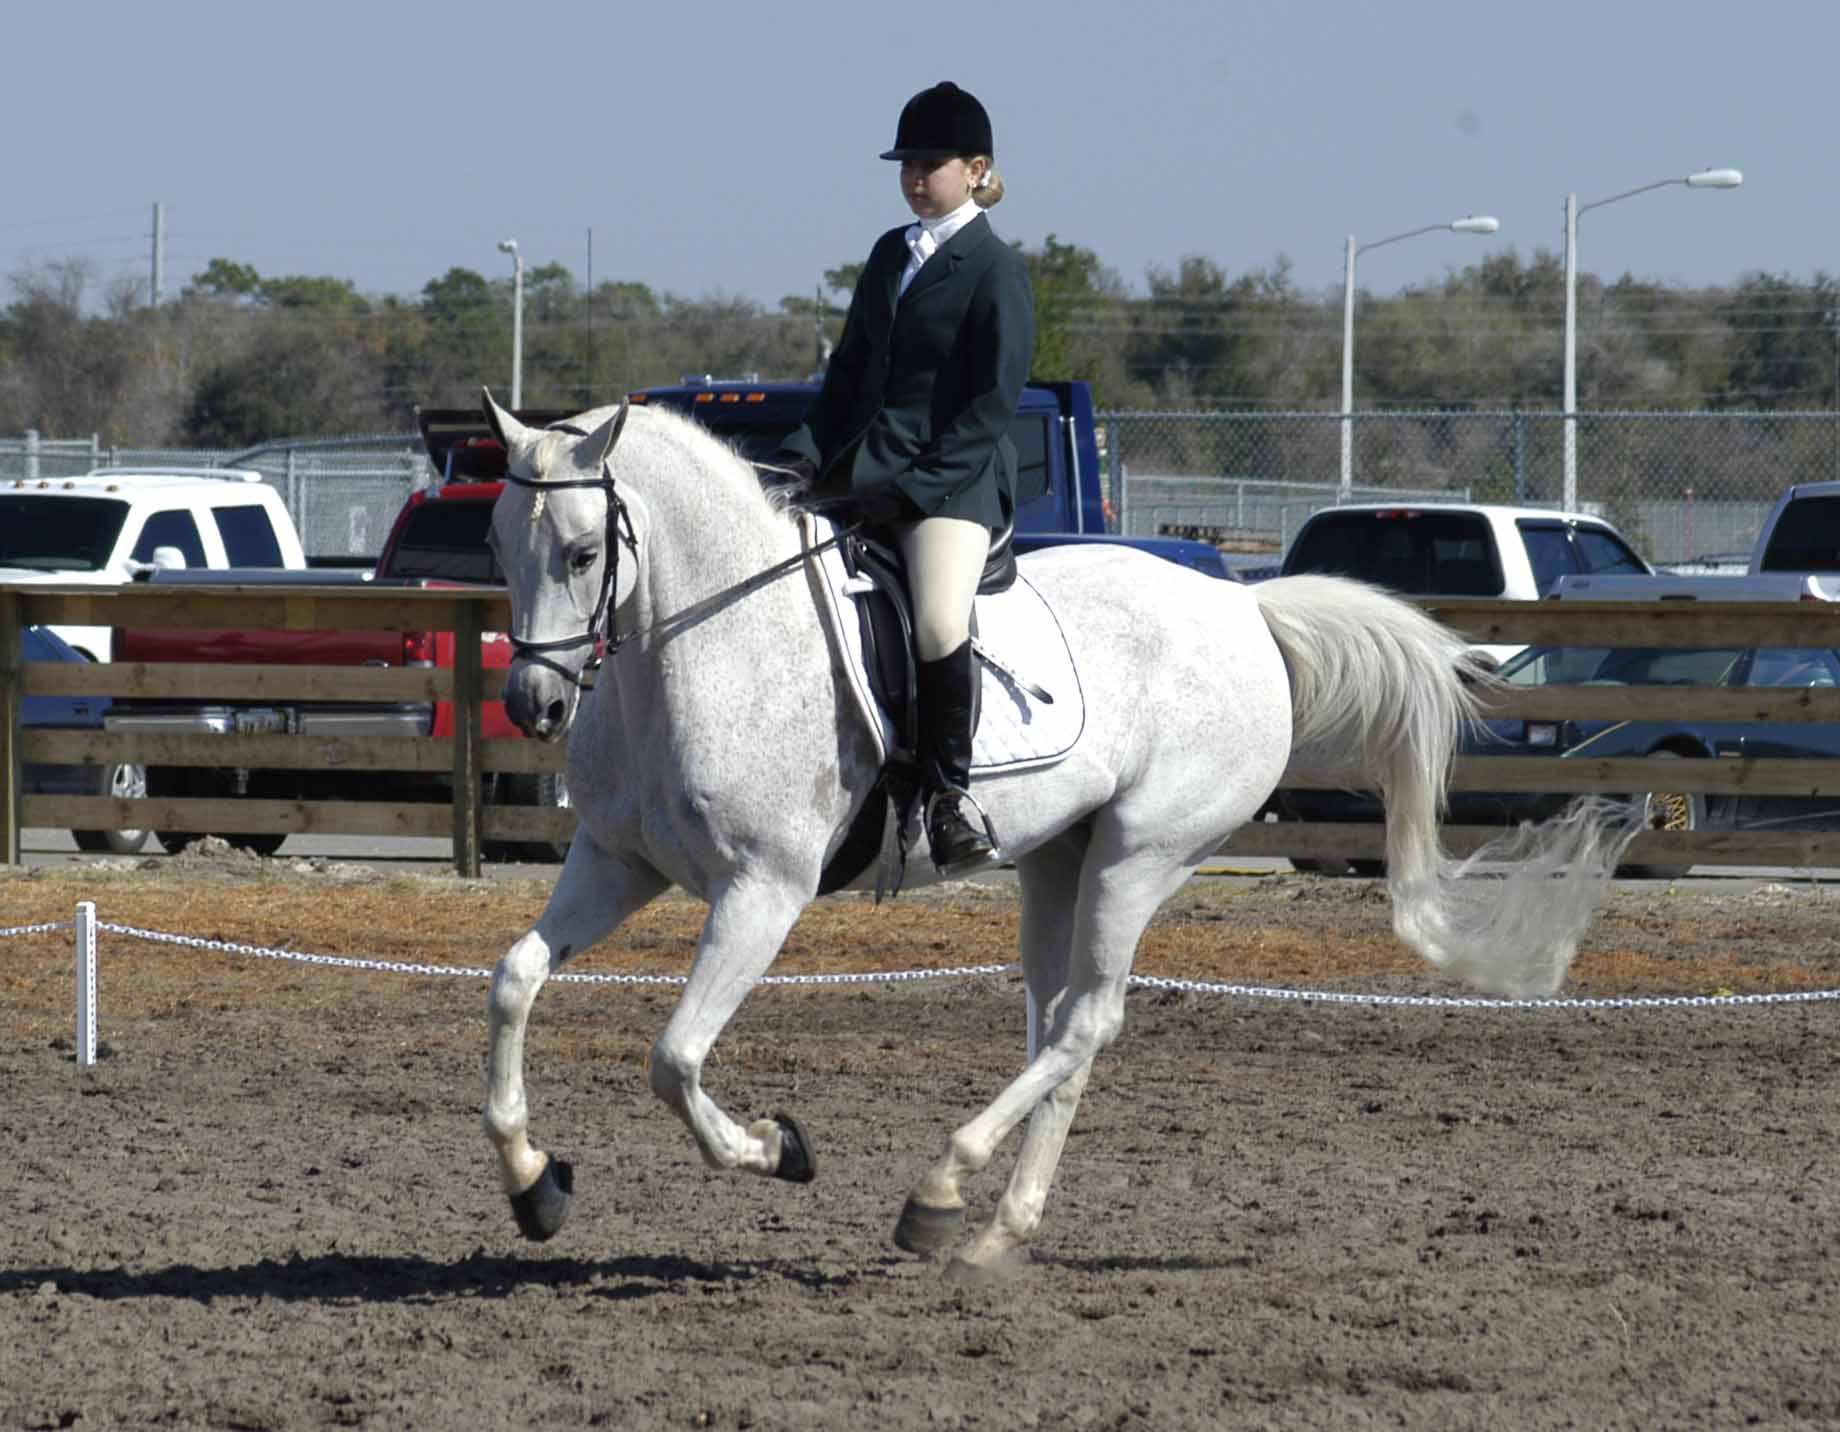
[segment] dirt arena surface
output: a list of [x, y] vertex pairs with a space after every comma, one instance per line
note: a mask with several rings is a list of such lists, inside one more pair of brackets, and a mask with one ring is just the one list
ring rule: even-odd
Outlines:
[[[354, 972], [101, 935], [101, 1062], [81, 1071], [73, 1062], [71, 936], [65, 931], [0, 939], [6, 1037], [0, 1048], [0, 1427], [1321, 1428], [1607, 1428], [1832, 1426], [1840, 1422], [1839, 1003], [1683, 1010], [1506, 1012], [1300, 1003], [1140, 989], [1088, 1089], [1033, 1258], [996, 1283], [967, 1288], [888, 1240], [908, 1186], [1021, 1061], [1023, 1000], [1012, 975], [917, 984], [757, 990], [714, 1054], [707, 1085], [738, 1117], [795, 1111], [817, 1145], [819, 1180], [806, 1188], [705, 1170], [685, 1130], [649, 1096], [642, 1063], [673, 996], [662, 988], [551, 985], [537, 1005], [528, 1057], [535, 1140], [577, 1165], [572, 1220], [553, 1244], [518, 1241], [478, 1127], [484, 1058], [484, 980]], [[486, 968], [539, 910], [548, 882], [384, 876], [357, 867], [212, 855], [0, 873], [0, 927], [65, 919], [87, 897], [103, 921], [264, 947]], [[1334, 990], [1461, 994], [1392, 940], [1384, 891], [1369, 882], [1285, 876], [1192, 882], [1147, 936], [1140, 973]], [[1692, 994], [1840, 987], [1840, 892], [1796, 883], [1716, 896], [1623, 885], [1592, 933], [1567, 994]], [[1015, 947], [1014, 891], [1000, 884], [819, 904], [796, 929], [778, 972], [944, 967], [1006, 961]], [[670, 897], [575, 967], [604, 972], [682, 972], [702, 908]], [[986, 1217], [1008, 1174], [1015, 1137], [969, 1191], [974, 1219]]]

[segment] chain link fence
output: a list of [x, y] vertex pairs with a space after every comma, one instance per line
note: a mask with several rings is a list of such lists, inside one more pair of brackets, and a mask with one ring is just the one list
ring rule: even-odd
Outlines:
[[[1351, 449], [1347, 495], [1342, 499], [1342, 415], [1331, 412], [1102, 412], [1109, 499], [1121, 529], [1129, 535], [1195, 535], [1233, 551], [1281, 554], [1308, 513], [1339, 500], [1470, 501], [1559, 508], [1564, 498], [1563, 417], [1555, 411], [1428, 411], [1357, 413], [1347, 420]], [[1790, 483], [1840, 479], [1840, 413], [1591, 412], [1578, 414], [1577, 507], [1612, 521], [1656, 565], [1706, 564], [1707, 559], [1747, 553], [1776, 496]]]
[[276, 442], [242, 450], [121, 448], [104, 446], [97, 439], [49, 440], [30, 432], [18, 438], [0, 438], [0, 481], [40, 481], [79, 475], [103, 466], [219, 468], [254, 470], [283, 497], [310, 560], [345, 563], [374, 559], [409, 493], [437, 478], [418, 432]]
[[[1333, 412], [1104, 412], [1099, 415], [1108, 496], [1119, 529], [1130, 535], [1183, 535], [1211, 540], [1230, 552], [1280, 554], [1309, 513], [1339, 500], [1466, 501], [1558, 508], [1564, 503], [1563, 420], [1558, 412], [1425, 410], [1357, 413], [1346, 421], [1351, 444], [1346, 494], [1341, 483], [1344, 418]], [[1612, 521], [1656, 565], [1693, 565], [1747, 553], [1774, 500], [1789, 483], [1840, 478], [1840, 413], [1591, 412], [1578, 414], [1577, 506]], [[255, 470], [282, 494], [311, 558], [349, 561], [375, 556], [406, 496], [436, 478], [416, 432], [268, 443], [240, 451], [112, 448], [87, 440], [0, 439], [0, 480], [61, 478], [105, 465], [242, 467]]]

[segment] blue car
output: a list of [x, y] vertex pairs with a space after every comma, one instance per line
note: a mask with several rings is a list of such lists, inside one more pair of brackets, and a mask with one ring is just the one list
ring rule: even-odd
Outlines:
[[[1840, 758], [1840, 727], [1822, 724], [1655, 720], [1532, 721], [1500, 719], [1480, 723], [1466, 734], [1461, 750], [1465, 756], [1647, 757], [1662, 761], [1722, 756]], [[1840, 653], [1825, 648], [1693, 649], [1590, 647], [1532, 647], [1507, 661], [1496, 674], [1511, 686], [1590, 683], [1632, 686], [1833, 687], [1840, 685]], [[1642, 794], [1650, 829], [1840, 830], [1840, 797], [1671, 793], [1664, 789]], [[1457, 824], [1510, 824], [1554, 816], [1576, 797], [1566, 793], [1452, 791], [1448, 821]], [[1270, 805], [1280, 818], [1318, 822], [1375, 822], [1384, 818], [1379, 799], [1370, 793], [1280, 789]], [[1301, 858], [1292, 864], [1322, 873], [1378, 874], [1382, 862]], [[1626, 866], [1621, 874], [1675, 879], [1690, 866]]]
[[[107, 766], [28, 763], [21, 768], [25, 795], [98, 795], [138, 799], [146, 794], [146, 770], [141, 765], [120, 763]], [[101, 730], [110, 702], [104, 697], [28, 695], [23, 700], [22, 727], [27, 730]], [[23, 659], [27, 662], [86, 662], [88, 658], [46, 627], [30, 626], [23, 632]], [[80, 850], [96, 853], [130, 854], [141, 849], [147, 841], [147, 830], [72, 830], [72, 836]]]

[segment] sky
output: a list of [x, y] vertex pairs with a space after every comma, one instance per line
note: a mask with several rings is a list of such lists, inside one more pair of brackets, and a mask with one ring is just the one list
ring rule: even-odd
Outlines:
[[1565, 195], [1584, 203], [1714, 166], [1743, 171], [1737, 191], [1666, 186], [1586, 213], [1578, 223], [1580, 272], [1694, 286], [1726, 286], [1759, 271], [1803, 281], [1839, 269], [1840, 196], [1833, 171], [1832, 61], [1840, 45], [1840, 7], [1833, 0], [1651, 3], [1203, 0], [929, 3], [529, 0], [506, 4], [325, 0], [314, 4], [20, 6], [7, 20], [8, 75], [0, 99], [9, 180], [0, 207], [0, 278], [52, 260], [85, 259], [101, 286], [150, 274], [154, 204], [163, 206], [166, 296], [219, 256], [252, 266], [263, 276], [334, 275], [369, 295], [412, 296], [454, 266], [505, 279], [513, 263], [496, 245], [515, 237], [527, 267], [560, 262], [581, 282], [632, 281], [678, 297], [813, 295], [826, 270], [861, 260], [881, 230], [908, 220], [885, 149], [908, 96], [950, 78], [986, 103], [1008, 194], [990, 218], [1002, 236], [1036, 248], [1049, 236], [1094, 251], [1133, 293], [1197, 255], [1236, 275], [1288, 259], [1298, 289], [1340, 295], [1346, 236], [1362, 244], [1477, 213], [1501, 220], [1489, 238], [1433, 231], [1361, 254], [1357, 282], [1376, 294], [1426, 282], [1501, 250], [1562, 253]]

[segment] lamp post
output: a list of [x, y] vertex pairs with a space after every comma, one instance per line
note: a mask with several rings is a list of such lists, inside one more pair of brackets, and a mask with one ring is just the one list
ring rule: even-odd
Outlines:
[[1356, 258], [1361, 253], [1404, 239], [1439, 230], [1476, 235], [1495, 233], [1501, 226], [1496, 218], [1488, 216], [1472, 216], [1446, 223], [1428, 225], [1358, 246], [1354, 235], [1347, 236], [1345, 247], [1344, 301], [1343, 305], [1341, 458], [1338, 503], [1350, 501], [1352, 486], [1352, 420], [1353, 320]]
[[521, 408], [522, 335], [523, 319], [523, 262], [516, 239], [506, 238], [497, 245], [498, 249], [511, 255], [514, 266], [513, 369], [511, 395], [511, 409], [515, 412]]
[[1659, 180], [1579, 206], [1575, 193], [1567, 193], [1565, 208], [1564, 257], [1565, 274], [1562, 510], [1575, 512], [1577, 504], [1576, 355], [1576, 233], [1578, 216], [1583, 212], [1662, 187], [1681, 184], [1691, 188], [1737, 188], [1742, 182], [1741, 171], [1729, 168], [1701, 170], [1685, 176]]

